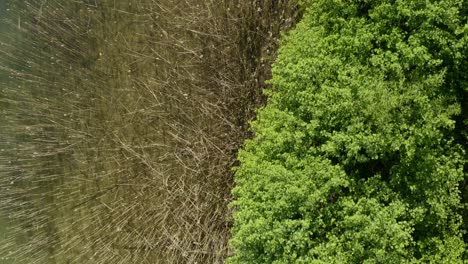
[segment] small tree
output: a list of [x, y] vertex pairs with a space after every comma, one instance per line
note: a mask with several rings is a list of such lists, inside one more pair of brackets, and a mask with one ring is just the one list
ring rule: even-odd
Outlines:
[[458, 139], [463, 127], [457, 120], [466, 110], [462, 105], [460, 94], [466, 95], [467, 48], [466, 1], [447, 0], [443, 1], [408, 0], [385, 1], [367, 0], [316, 0], [311, 2], [303, 19], [285, 39], [273, 71], [273, 89], [267, 92], [270, 103], [258, 112], [258, 118], [252, 125], [255, 136], [239, 154], [241, 165], [236, 169], [235, 210], [232, 244], [236, 254], [229, 259], [231, 263], [461, 263], [465, 249], [463, 237], [459, 183], [464, 179], [465, 147]]

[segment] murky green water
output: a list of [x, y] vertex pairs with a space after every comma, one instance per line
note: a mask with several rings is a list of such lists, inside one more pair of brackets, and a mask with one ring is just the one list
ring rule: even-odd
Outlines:
[[[6, 173], [5, 166], [8, 161], [5, 162], [4, 152], [7, 147], [5, 138], [8, 137], [6, 128], [5, 107], [3, 100], [0, 104], [1, 108], [0, 123], [0, 133], [2, 140], [0, 140], [0, 153], [1, 157], [0, 168], [0, 177], [5, 177], [4, 173]], [[4, 245], [10, 243], [11, 233], [9, 233], [11, 226], [8, 220], [8, 214], [3, 211], [0, 211], [0, 245]], [[8, 1], [0, 1], [0, 20], [2, 20], [2, 23], [0, 23], [0, 34], [2, 37], [6, 36], [10, 36], [12, 33], [9, 27], [5, 23], [5, 19], [9, 18], [8, 17]], [[12, 260], [7, 256], [5, 251], [1, 251], [5, 253], [0, 254], [0, 264], [14, 264], [13, 260]], [[0, 82], [4, 83], [8, 80], [8, 75], [1, 71], [0, 76]], [[4, 185], [1, 188], [2, 193], [4, 190]], [[4, 95], [2, 94], [2, 100]], [[2, 208], [4, 206], [2, 202]], [[1, 181], [2, 183], [5, 181]]]

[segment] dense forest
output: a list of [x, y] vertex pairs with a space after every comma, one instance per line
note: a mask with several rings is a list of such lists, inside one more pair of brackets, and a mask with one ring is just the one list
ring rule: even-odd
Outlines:
[[143, 263], [465, 263], [468, 259], [468, 76], [468, 0], [459, 0], [103, 0], [0, 0], [0, 264]]
[[273, 70], [272, 89], [267, 91], [269, 102], [258, 113], [258, 118], [253, 124], [254, 137], [239, 154], [241, 164], [236, 171], [234, 236], [232, 242], [237, 252], [229, 263], [462, 263], [466, 259], [466, 220], [467, 135], [468, 49], [468, 1], [340, 1], [312, 0], [303, 18], [284, 40]]

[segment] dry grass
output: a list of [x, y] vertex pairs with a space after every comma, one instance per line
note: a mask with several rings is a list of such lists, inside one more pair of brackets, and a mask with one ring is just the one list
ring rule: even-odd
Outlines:
[[12, 8], [9, 23], [12, 34], [2, 34], [0, 50], [0, 105], [2, 110], [0, 133], [0, 211], [10, 228], [0, 248], [0, 255], [19, 263], [222, 263], [229, 253], [228, 241], [230, 234], [230, 193], [233, 183], [231, 169], [235, 162], [236, 150], [248, 135], [248, 123], [254, 116], [254, 109], [265, 102], [261, 92], [270, 76], [270, 66], [275, 57], [280, 32], [292, 26], [299, 12], [294, 1], [174, 0], [104, 0], [50, 1], [24, 1], [19, 9]]

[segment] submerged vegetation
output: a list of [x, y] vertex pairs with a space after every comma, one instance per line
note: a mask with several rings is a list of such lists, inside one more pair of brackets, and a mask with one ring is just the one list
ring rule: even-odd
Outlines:
[[468, 1], [344, 1], [314, 0], [297, 26], [285, 40], [273, 69], [272, 90], [268, 90], [269, 102], [258, 114], [258, 119], [253, 123], [254, 139], [249, 140], [239, 155], [241, 163], [236, 172], [234, 237], [232, 241], [237, 253], [230, 259], [230, 263], [462, 263], [466, 258], [467, 229], [466, 186], [467, 174], [468, 80], [466, 74], [468, 67]]
[[237, 148], [249, 134], [247, 128], [256, 108], [264, 102], [261, 91], [270, 75], [270, 65], [274, 59], [280, 31], [289, 28], [300, 13], [295, 1], [237, 1], [233, 0], [159, 1], [143, 0], [13, 1], [5, 2], [0, 39], [0, 189], [0, 222], [6, 233], [0, 235], [0, 263], [194, 263], [221, 263], [230, 253], [227, 241], [230, 236], [230, 194], [233, 184], [231, 168], [236, 161]]

